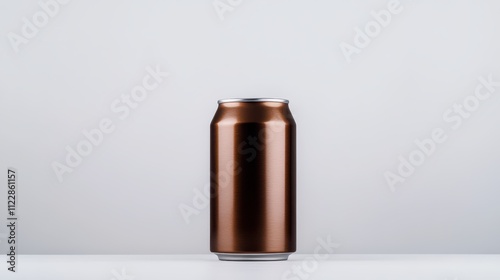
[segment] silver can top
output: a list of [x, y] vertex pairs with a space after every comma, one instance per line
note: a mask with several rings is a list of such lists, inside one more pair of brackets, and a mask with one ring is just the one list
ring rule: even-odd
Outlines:
[[225, 99], [222, 99], [218, 100], [218, 104], [224, 103], [235, 102], [277, 102], [284, 103], [288, 104], [290, 102], [286, 99], [280, 98], [229, 98]]

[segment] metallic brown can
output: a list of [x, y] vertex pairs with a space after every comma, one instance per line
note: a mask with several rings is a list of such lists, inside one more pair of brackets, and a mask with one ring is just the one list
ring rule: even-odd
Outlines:
[[275, 98], [245, 98], [218, 100], [219, 106], [211, 124], [211, 156], [210, 239], [210, 249], [222, 260], [287, 260], [289, 255], [296, 251], [296, 126], [288, 105], [288, 100]]

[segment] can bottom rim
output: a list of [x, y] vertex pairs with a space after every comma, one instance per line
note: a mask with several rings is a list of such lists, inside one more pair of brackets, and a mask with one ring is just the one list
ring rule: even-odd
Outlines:
[[292, 253], [258, 253], [254, 254], [240, 253], [215, 253], [221, 261], [286, 261], [288, 258]]

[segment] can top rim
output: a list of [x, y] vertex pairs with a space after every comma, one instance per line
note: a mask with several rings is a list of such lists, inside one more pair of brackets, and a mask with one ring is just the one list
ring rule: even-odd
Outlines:
[[288, 104], [289, 102], [289, 100], [281, 98], [225, 98], [227, 99], [222, 99], [218, 100], [218, 104], [224, 103], [235, 102], [276, 102]]

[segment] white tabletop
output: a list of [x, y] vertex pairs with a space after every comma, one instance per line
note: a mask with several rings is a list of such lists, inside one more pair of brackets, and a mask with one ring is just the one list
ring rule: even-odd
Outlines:
[[152, 256], [134, 255], [25, 255], [18, 256], [18, 264], [16, 273], [9, 272], [4, 265], [0, 272], [0, 279], [47, 279], [54, 280], [58, 279], [113, 280], [182, 279], [223, 279], [239, 280], [292, 279], [296, 280], [313, 279], [382, 279], [386, 280], [395, 279], [399, 280], [424, 279], [456, 280], [471, 279], [500, 279], [500, 255], [324, 255], [322, 260], [317, 261], [318, 256], [293, 254], [288, 261], [260, 262], [237, 262], [219, 261], [215, 255], [156, 255]]

